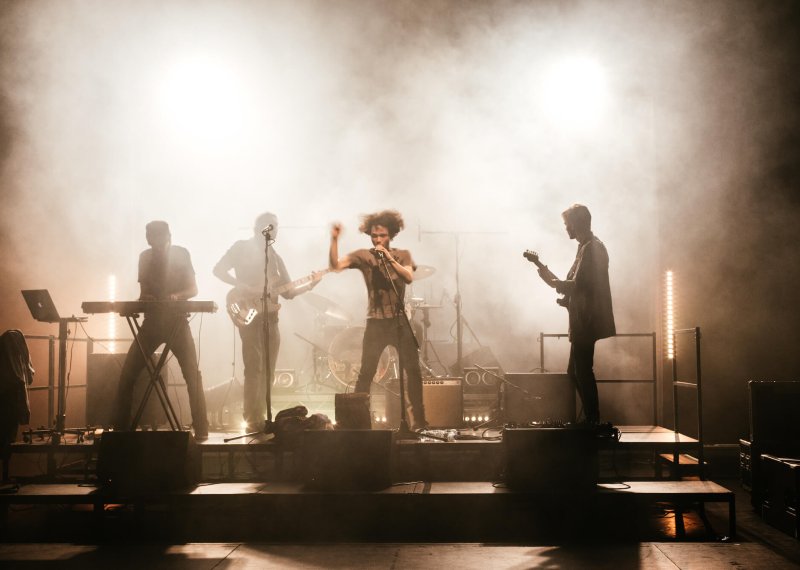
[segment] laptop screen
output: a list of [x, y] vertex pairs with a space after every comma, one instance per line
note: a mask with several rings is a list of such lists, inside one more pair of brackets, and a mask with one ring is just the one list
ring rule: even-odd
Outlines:
[[21, 292], [32, 315], [35, 320], [43, 322], [54, 323], [59, 322], [60, 318], [48, 290], [22, 290]]

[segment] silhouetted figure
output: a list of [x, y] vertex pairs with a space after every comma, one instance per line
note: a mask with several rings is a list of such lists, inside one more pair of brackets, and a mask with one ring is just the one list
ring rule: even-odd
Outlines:
[[566, 306], [569, 312], [569, 337], [571, 344], [568, 373], [575, 385], [582, 402], [586, 421], [592, 423], [599, 423], [599, 404], [596, 380], [593, 370], [595, 341], [616, 335], [608, 273], [609, 258], [605, 245], [591, 232], [591, 215], [586, 205], [574, 204], [561, 214], [569, 237], [578, 241], [579, 245], [575, 260], [565, 280], [553, 279], [547, 270], [539, 269], [539, 275], [549, 285], [565, 296]]
[[[198, 293], [194, 271], [189, 252], [183, 247], [171, 245], [171, 236], [168, 224], [163, 221], [152, 221], [146, 225], [146, 239], [151, 248], [142, 252], [139, 259], [138, 278], [140, 286], [140, 301], [165, 301], [188, 300]], [[194, 342], [186, 314], [165, 310], [146, 313], [138, 335], [144, 353], [151, 357], [158, 346], [170, 340], [170, 349], [177, 359], [187, 386], [194, 433], [198, 439], [208, 438], [208, 431], [205, 398]], [[138, 346], [134, 343], [130, 348], [122, 369], [114, 416], [114, 426], [120, 430], [131, 430], [131, 407], [135, 383], [146, 363]]]
[[[269, 233], [270, 240], [274, 241], [278, 234], [278, 220], [275, 214], [267, 212], [258, 216], [254, 224], [252, 238], [236, 241], [217, 263], [213, 269], [213, 274], [222, 281], [236, 287], [227, 295], [228, 310], [234, 302], [242, 312], [240, 318], [233, 318], [239, 330], [244, 369], [243, 414], [248, 432], [261, 431], [264, 427], [266, 408], [266, 371], [264, 367], [264, 352], [265, 348], [262, 300], [265, 277], [265, 239], [264, 230], [270, 226]], [[278, 326], [280, 305], [271, 298], [267, 308], [267, 317], [269, 344], [269, 364], [273, 379], [280, 345], [280, 334]], [[269, 244], [269, 289], [273, 291], [290, 283], [291, 279], [281, 256]], [[321, 275], [315, 274], [310, 282], [280, 293], [283, 298], [290, 299], [311, 289], [319, 282]], [[245, 316], [250, 309], [255, 316], [250, 321], [244, 323]]]
[[[342, 227], [337, 223], [332, 226], [329, 254], [329, 267], [336, 272], [349, 268], [358, 269], [362, 274], [368, 291], [368, 306], [360, 369], [355, 392], [368, 393], [383, 350], [389, 345], [397, 347], [403, 365], [413, 417], [412, 430], [424, 429], [427, 425], [422, 397], [422, 385], [418, 349], [409, 327], [397, 321], [404, 316], [398, 316], [399, 305], [404, 299], [405, 285], [412, 283], [415, 266], [409, 251], [390, 248], [391, 240], [405, 227], [402, 217], [397, 211], [388, 210], [363, 216], [359, 231], [370, 236], [374, 248], [356, 250], [340, 258], [338, 252], [338, 240]], [[387, 277], [382, 258], [384, 259], [389, 272]]]

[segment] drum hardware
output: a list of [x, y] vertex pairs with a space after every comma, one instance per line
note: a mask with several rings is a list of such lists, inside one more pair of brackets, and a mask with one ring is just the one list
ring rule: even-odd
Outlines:
[[[344, 386], [348, 387], [356, 382], [360, 369], [365, 327], [361, 326], [353, 326], [345, 329], [335, 336], [326, 352], [330, 373]], [[394, 346], [388, 346], [383, 350], [373, 381], [381, 385], [390, 378], [390, 372], [394, 373], [394, 377], [398, 377], [397, 364], [397, 352]]]
[[[313, 372], [311, 382], [302, 388], [303, 391], [319, 391], [324, 388], [341, 389], [342, 385], [331, 386], [324, 381], [329, 379], [332, 375], [328, 369], [327, 362], [332, 355], [325, 348], [297, 333], [293, 333], [299, 338], [312, 346], [312, 354]], [[322, 373], [324, 369], [327, 373]], [[338, 383], [338, 378], [334, 378]], [[345, 383], [344, 388], [348, 387]]]
[[339, 305], [323, 296], [310, 292], [308, 292], [301, 296], [302, 299], [316, 309], [320, 314], [336, 320], [348, 322], [351, 321], [350, 315]]
[[414, 281], [418, 281], [429, 277], [433, 275], [436, 271], [435, 267], [424, 265], [419, 265], [414, 272]]

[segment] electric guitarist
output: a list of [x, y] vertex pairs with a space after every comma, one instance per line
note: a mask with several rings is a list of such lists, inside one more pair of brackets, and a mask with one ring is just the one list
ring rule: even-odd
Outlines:
[[273, 378], [280, 344], [280, 335], [278, 325], [279, 304], [278, 297], [289, 299], [312, 289], [319, 281], [323, 273], [317, 273], [293, 283], [282, 259], [270, 244], [269, 249], [267, 315], [262, 314], [261, 298], [263, 294], [265, 271], [265, 240], [261, 230], [270, 227], [270, 237], [274, 243], [278, 233], [278, 220], [275, 214], [266, 211], [255, 219], [252, 238], [235, 242], [215, 265], [212, 273], [222, 281], [234, 286], [227, 299], [228, 313], [238, 327], [241, 340], [244, 371], [243, 415], [248, 431], [259, 431], [263, 428], [266, 411], [266, 371], [264, 367], [265, 354], [263, 318], [267, 318], [269, 343], [269, 364]]
[[591, 215], [586, 205], [574, 204], [562, 213], [565, 228], [570, 239], [575, 239], [579, 245], [575, 260], [566, 278], [561, 281], [545, 266], [540, 262], [535, 252], [525, 252], [525, 257], [537, 265], [540, 277], [551, 287], [564, 296], [564, 300], [560, 303], [569, 310], [569, 336], [571, 347], [567, 372], [577, 388], [583, 407], [586, 423], [599, 424], [599, 404], [596, 380], [593, 370], [593, 360], [596, 341], [616, 335], [609, 280], [609, 257], [605, 245], [591, 231]]

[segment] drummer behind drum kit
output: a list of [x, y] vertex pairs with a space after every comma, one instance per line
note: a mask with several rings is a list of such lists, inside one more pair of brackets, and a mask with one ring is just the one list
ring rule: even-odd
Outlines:
[[[316, 321], [318, 343], [295, 334], [302, 340], [312, 345], [314, 352], [314, 378], [310, 384], [315, 387], [331, 386], [331, 381], [334, 389], [346, 391], [353, 388], [359, 374], [362, 352], [362, 346], [365, 327], [350, 325], [350, 315], [338, 304], [318, 294], [309, 292], [300, 297], [311, 305], [318, 313]], [[412, 297], [406, 304], [406, 312], [412, 322], [421, 348], [420, 355], [420, 365], [424, 375], [435, 375], [428, 363], [428, 353], [427, 330], [430, 324], [428, 311], [441, 306], [426, 304], [422, 298]], [[397, 350], [391, 345], [385, 349], [382, 355], [373, 381], [387, 389], [387, 382], [399, 378]], [[435, 273], [435, 268], [423, 265], [417, 267], [414, 275], [415, 281], [427, 278]], [[414, 320], [419, 310], [422, 315], [422, 321]]]

